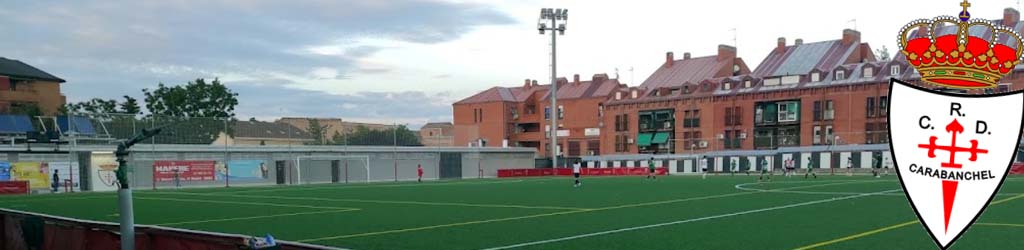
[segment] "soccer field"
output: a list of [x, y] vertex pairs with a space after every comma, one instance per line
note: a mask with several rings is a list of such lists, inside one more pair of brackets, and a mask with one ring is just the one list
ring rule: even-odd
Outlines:
[[[917, 220], [902, 191], [895, 175], [879, 178], [824, 174], [815, 179], [774, 176], [772, 183], [757, 184], [756, 175], [718, 176], [671, 176], [648, 180], [638, 177], [585, 177], [583, 187], [572, 188], [572, 178], [533, 178], [445, 181], [441, 182], [353, 184], [137, 191], [135, 197], [136, 223], [251, 235], [271, 234], [279, 239], [355, 249], [869, 249], [930, 249], [936, 246]], [[1024, 226], [1024, 177], [1010, 177], [985, 213], [952, 249], [1012, 249], [1020, 247]], [[0, 197], [0, 207], [77, 218], [112, 222], [117, 220], [116, 195], [112, 193], [68, 194]]]

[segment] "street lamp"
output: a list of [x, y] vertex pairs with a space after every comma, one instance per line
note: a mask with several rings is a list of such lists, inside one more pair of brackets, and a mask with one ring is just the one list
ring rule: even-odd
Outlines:
[[562, 9], [542, 8], [540, 14], [537, 27], [540, 34], [544, 35], [546, 31], [551, 31], [551, 78], [550, 93], [551, 105], [549, 109], [549, 115], [551, 122], [550, 137], [551, 139], [549, 144], [552, 160], [552, 168], [557, 167], [558, 148], [557, 144], [558, 114], [556, 97], [557, 93], [556, 52], [556, 39], [557, 35], [564, 35], [567, 21], [567, 9]]

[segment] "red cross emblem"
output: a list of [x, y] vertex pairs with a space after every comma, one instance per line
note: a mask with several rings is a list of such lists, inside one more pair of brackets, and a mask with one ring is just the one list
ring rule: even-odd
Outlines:
[[[977, 161], [977, 154], [983, 154], [988, 153], [988, 150], [978, 148], [978, 140], [970, 140], [971, 147], [958, 147], [956, 143], [957, 134], [964, 133], [964, 127], [955, 119], [945, 127], [946, 132], [951, 134], [951, 145], [945, 146], [936, 144], [937, 137], [932, 135], [929, 139], [929, 144], [918, 144], [919, 148], [928, 149], [928, 158], [936, 158], [935, 150], [947, 151], [949, 154], [949, 161], [941, 163], [940, 167], [945, 167], [958, 169], [962, 168], [962, 164], [956, 163], [955, 159], [957, 153], [970, 153], [969, 161]], [[946, 230], [948, 230], [949, 219], [956, 196], [958, 181], [944, 180], [942, 182], [945, 223]]]

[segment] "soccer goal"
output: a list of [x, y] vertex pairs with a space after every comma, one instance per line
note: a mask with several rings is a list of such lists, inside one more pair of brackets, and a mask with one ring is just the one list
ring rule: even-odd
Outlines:
[[300, 156], [296, 157], [296, 176], [299, 184], [331, 183], [370, 182], [370, 157], [365, 155], [345, 155], [343, 156]]

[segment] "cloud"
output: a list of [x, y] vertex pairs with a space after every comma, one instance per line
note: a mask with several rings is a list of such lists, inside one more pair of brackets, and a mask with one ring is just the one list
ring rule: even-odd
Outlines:
[[[359, 60], [395, 47], [368, 44], [362, 41], [392, 41], [396, 43], [435, 44], [454, 40], [478, 26], [510, 24], [516, 22], [504, 13], [484, 4], [413, 0], [378, 1], [374, 0], [246, 1], [236, 0], [172, 1], [126, 1], [122, 2], [84, 1], [28, 1], [5, 5], [0, 11], [0, 33], [7, 34], [0, 41], [0, 50], [8, 57], [21, 60], [68, 80], [63, 88], [70, 101], [86, 100], [95, 97], [111, 98], [126, 95], [140, 96], [139, 90], [159, 83], [180, 84], [192, 79], [221, 77], [223, 82], [236, 89], [259, 88], [275, 88], [282, 90], [319, 79], [344, 79], [357, 74], [394, 74], [393, 69], [377, 65], [365, 68]], [[259, 102], [261, 95], [241, 96], [240, 103]], [[288, 109], [311, 111], [302, 102]], [[394, 109], [389, 115], [396, 117], [404, 113]]]
[[419, 91], [391, 92], [360, 92], [352, 94], [329, 94], [321, 92], [295, 89], [266, 85], [262, 86], [244, 84], [234, 89], [239, 93], [239, 97], [249, 101], [240, 103], [236, 110], [237, 115], [241, 118], [256, 117], [263, 120], [270, 120], [274, 117], [287, 116], [318, 117], [341, 117], [348, 120], [390, 124], [394, 123], [415, 125], [424, 123], [428, 121], [451, 121], [452, 114], [451, 97], [450, 93], [443, 93], [431, 94]]

